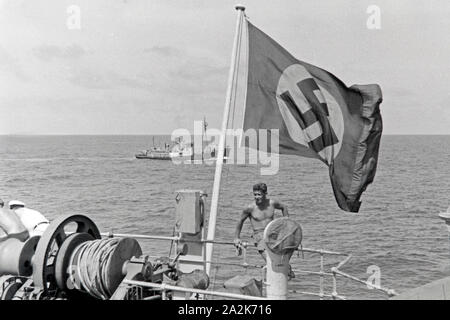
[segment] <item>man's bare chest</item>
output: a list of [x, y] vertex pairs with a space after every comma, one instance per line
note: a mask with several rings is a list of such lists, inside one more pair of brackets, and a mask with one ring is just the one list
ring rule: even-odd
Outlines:
[[258, 221], [262, 221], [264, 220], [273, 218], [274, 213], [274, 209], [272, 206], [268, 206], [267, 208], [262, 209], [255, 207], [251, 215], [254, 220]]

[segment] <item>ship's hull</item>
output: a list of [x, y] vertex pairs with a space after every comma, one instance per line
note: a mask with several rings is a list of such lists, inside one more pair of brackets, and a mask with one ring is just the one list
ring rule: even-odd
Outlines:
[[157, 160], [171, 160], [171, 157], [168, 155], [161, 155], [153, 154], [147, 155], [141, 154], [137, 154], [134, 156], [138, 159], [142, 159]]

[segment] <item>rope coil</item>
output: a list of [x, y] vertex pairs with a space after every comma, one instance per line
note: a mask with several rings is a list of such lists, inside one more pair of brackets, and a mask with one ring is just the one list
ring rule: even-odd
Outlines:
[[84, 291], [96, 298], [103, 299], [105, 300], [110, 298], [114, 292], [111, 292], [111, 280], [107, 273], [110, 267], [113, 254], [120, 240], [119, 238], [112, 238], [108, 239], [101, 239], [85, 242], [79, 245], [73, 253], [71, 257], [71, 262], [69, 266], [69, 275], [75, 275], [74, 287], [80, 291]]

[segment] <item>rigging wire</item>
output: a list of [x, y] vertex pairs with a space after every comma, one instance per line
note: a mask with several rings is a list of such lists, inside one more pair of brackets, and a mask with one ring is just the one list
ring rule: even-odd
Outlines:
[[[171, 243], [168, 257], [171, 257], [171, 255], [174, 243], [174, 240], [171, 240]], [[173, 228], [172, 237], [176, 236], [175, 235], [175, 225]]]

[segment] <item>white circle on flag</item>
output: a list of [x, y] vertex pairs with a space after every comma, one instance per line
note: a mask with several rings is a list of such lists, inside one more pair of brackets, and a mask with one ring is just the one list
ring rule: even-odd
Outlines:
[[[306, 130], [302, 129], [300, 125], [291, 112], [285, 102], [281, 97], [281, 94], [288, 92], [301, 113], [304, 113], [311, 109], [311, 106], [297, 84], [301, 81], [307, 79], [314, 79], [304, 66], [297, 64], [293, 64], [286, 68], [281, 75], [278, 83], [276, 95], [277, 103], [291, 139], [296, 142], [309, 148], [308, 142], [320, 135], [321, 130], [317, 123], [309, 126]], [[333, 145], [334, 151], [334, 158], [337, 156], [341, 147], [344, 131], [344, 121], [341, 109], [335, 98], [322, 86], [316, 82], [320, 90], [314, 93], [320, 102], [326, 102], [329, 114], [328, 119], [331, 126], [335, 134], [338, 139], [337, 143]], [[330, 148], [331, 146], [324, 149]]]

